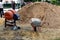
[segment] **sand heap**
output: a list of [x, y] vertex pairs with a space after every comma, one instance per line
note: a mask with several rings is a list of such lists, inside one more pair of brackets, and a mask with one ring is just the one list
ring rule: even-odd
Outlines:
[[44, 26], [49, 27], [54, 27], [55, 28], [60, 27], [60, 8], [59, 8], [55, 5], [50, 4], [45, 2], [34, 2], [36, 3], [31, 3], [23, 7], [22, 8], [22, 9], [17, 12], [20, 13], [21, 17], [21, 22], [24, 23], [22, 22], [26, 23], [29, 22], [30, 18], [37, 17], [35, 18], [39, 18], [43, 21], [43, 25], [41, 26], [46, 27]]
[[5, 18], [0, 18], [0, 27], [4, 26]]

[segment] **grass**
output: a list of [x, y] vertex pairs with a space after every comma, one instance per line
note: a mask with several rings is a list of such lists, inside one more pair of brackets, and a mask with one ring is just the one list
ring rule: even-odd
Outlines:
[[60, 38], [55, 38], [57, 39], [53, 39], [56, 40], [60, 40]]

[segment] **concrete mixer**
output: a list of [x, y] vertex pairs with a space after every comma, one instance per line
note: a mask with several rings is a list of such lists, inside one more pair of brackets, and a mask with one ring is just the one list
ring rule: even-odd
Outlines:
[[16, 30], [16, 29], [20, 29], [20, 27], [17, 27], [16, 22], [16, 21], [20, 19], [17, 19], [20, 17], [16, 14], [15, 10], [8, 10], [8, 11], [4, 13], [5, 21], [5, 29], [8, 25], [9, 26], [13, 29]]

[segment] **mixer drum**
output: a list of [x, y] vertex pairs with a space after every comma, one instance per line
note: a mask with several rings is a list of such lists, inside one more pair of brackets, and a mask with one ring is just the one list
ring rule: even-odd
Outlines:
[[14, 13], [13, 14], [17, 13], [16, 12], [15, 10], [8, 10]]
[[8, 11], [4, 13], [5, 19], [10, 20], [14, 19], [13, 18], [13, 12], [9, 11]]

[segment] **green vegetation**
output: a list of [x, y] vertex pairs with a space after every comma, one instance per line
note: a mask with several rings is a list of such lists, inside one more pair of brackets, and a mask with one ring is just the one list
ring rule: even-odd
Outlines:
[[[47, 0], [45, 2], [51, 3], [56, 5], [60, 5], [60, 0], [49, 0], [51, 1]], [[23, 0], [26, 2], [34, 2], [39, 1], [40, 2], [42, 0]]]
[[57, 0], [57, 5], [60, 5], [60, 0]]
[[[49, 0], [51, 1], [46, 0], [45, 2], [51, 3], [56, 5], [60, 5], [60, 0]], [[42, 0], [23, 0], [26, 2], [36, 2], [36, 1], [40, 2]], [[4, 8], [10, 8], [11, 6], [11, 4], [4, 4]], [[17, 6], [18, 5], [18, 9], [20, 5], [21, 4], [17, 4], [16, 3], [16, 8]]]
[[26, 2], [31, 2], [29, 1], [33, 2], [40, 1], [42, 0], [23, 0]]
[[57, 0], [51, 0], [52, 5], [53, 4], [56, 4], [57, 2]]
[[60, 38], [55, 38], [57, 39], [53, 39], [56, 40], [60, 40]]

